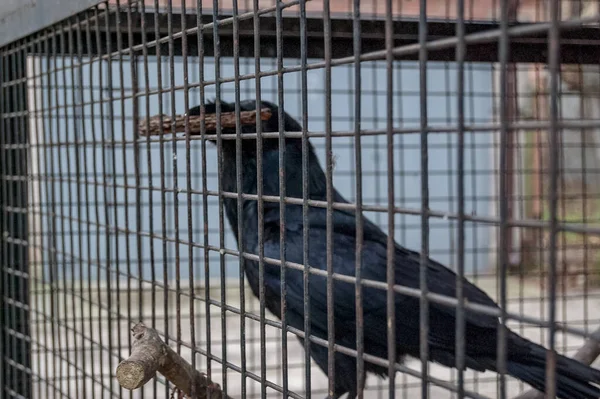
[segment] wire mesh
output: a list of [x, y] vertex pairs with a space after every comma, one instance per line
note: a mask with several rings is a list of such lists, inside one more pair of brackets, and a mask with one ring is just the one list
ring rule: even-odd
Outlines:
[[[510, 376], [510, 334], [499, 328], [492, 361], [498, 373], [451, 369], [427, 360], [440, 349], [430, 336], [437, 331], [452, 338], [451, 356], [458, 366], [470, 364], [469, 315], [492, 316], [527, 338], [571, 357], [598, 325], [600, 270], [598, 266], [599, 129], [598, 6], [596, 1], [337, 1], [112, 1], [101, 4], [0, 49], [0, 239], [2, 397], [170, 397], [173, 386], [161, 375], [132, 393], [118, 385], [114, 370], [132, 351], [131, 325], [140, 321], [157, 330], [168, 345], [233, 397], [335, 397], [346, 380], [357, 382], [350, 390], [359, 397], [513, 397], [530, 387]], [[194, 106], [215, 108], [218, 135], [205, 130], [177, 135], [139, 136], [138, 123], [153, 115], [191, 114]], [[452, 299], [427, 286], [429, 257], [480, 287], [500, 305], [492, 309], [466, 297], [469, 287], [459, 278], [444, 282], [456, 292]], [[247, 102], [271, 101], [275, 125], [242, 126], [240, 113]], [[374, 281], [374, 256], [368, 242], [376, 224], [385, 234], [379, 278]], [[404, 256], [414, 256], [416, 286], [402, 284]], [[457, 321], [445, 325], [431, 317], [448, 305]], [[222, 127], [219, 115], [235, 111], [236, 129]], [[381, 324], [383, 352], [373, 353], [371, 339]], [[417, 328], [407, 337], [398, 326], [415, 316]], [[392, 346], [397, 341], [413, 346], [408, 359]], [[380, 303], [382, 324], [374, 323], [372, 303]], [[356, 234], [347, 247], [338, 247], [348, 229]], [[376, 364], [386, 380], [363, 374]], [[346, 272], [339, 268], [345, 252], [350, 254]], [[407, 255], [395, 243], [419, 252]], [[338, 316], [349, 308], [353, 312], [345, 321]], [[547, 380], [550, 391], [556, 380], [551, 372]], [[290, 130], [286, 113], [299, 127]], [[323, 169], [320, 182], [310, 173]], [[315, 240], [314, 228], [325, 232]]]

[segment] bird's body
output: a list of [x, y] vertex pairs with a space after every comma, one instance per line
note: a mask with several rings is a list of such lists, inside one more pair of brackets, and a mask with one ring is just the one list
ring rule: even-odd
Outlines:
[[[296, 329], [304, 330], [304, 298], [308, 295], [310, 306], [310, 334], [328, 340], [327, 305], [327, 281], [326, 276], [311, 274], [308, 291], [304, 290], [304, 276], [301, 270], [287, 267], [285, 275], [286, 293], [286, 323]], [[496, 371], [497, 337], [500, 325], [497, 317], [465, 310], [465, 366], [478, 371]], [[388, 358], [387, 293], [380, 288], [365, 286], [363, 290], [364, 353], [384, 359]], [[540, 390], [545, 388], [545, 349], [507, 330], [507, 372]], [[455, 346], [456, 307], [429, 302], [429, 359], [448, 367], [456, 367]], [[600, 398], [600, 371], [563, 356], [557, 356], [557, 396], [565, 399]], [[331, 250], [333, 269], [337, 275], [355, 276], [356, 248], [356, 217], [354, 211], [333, 210]], [[396, 361], [400, 361], [405, 356], [420, 357], [420, 302], [418, 297], [395, 294]], [[335, 344], [356, 349], [356, 300], [354, 283], [334, 281], [333, 296], [333, 313]], [[361, 271], [362, 279], [387, 282], [387, 234], [367, 219], [362, 216], [363, 232], [362, 262]], [[224, 197], [224, 209], [238, 243], [248, 253], [259, 254], [258, 201], [244, 199], [242, 215], [238, 215], [237, 199]], [[314, 269], [326, 270], [327, 238], [326, 209], [310, 206], [308, 214], [308, 265]], [[285, 261], [304, 264], [304, 226], [302, 205], [285, 204]], [[420, 289], [420, 254], [396, 244], [394, 260], [395, 284]], [[302, 198], [302, 155], [300, 139], [286, 139], [285, 173], [287, 197]], [[264, 257], [281, 259], [280, 235], [281, 225], [279, 202], [264, 201]], [[349, 392], [349, 398], [355, 397], [362, 384], [357, 383], [356, 358], [336, 352], [335, 363], [335, 398]], [[279, 196], [279, 155], [277, 139], [264, 139], [262, 159], [263, 169], [263, 196]], [[428, 263], [428, 288], [430, 292], [456, 298], [456, 275], [453, 271], [431, 259]], [[264, 277], [265, 307], [281, 318], [281, 266], [266, 263]], [[242, 189], [245, 194], [257, 194], [256, 140], [242, 140]], [[311, 146], [309, 152], [309, 199], [326, 201], [326, 178]], [[223, 174], [222, 187], [224, 191], [237, 192], [235, 141], [223, 140]], [[479, 288], [464, 279], [464, 295], [467, 302], [496, 307], [495, 302]], [[310, 355], [324, 372], [328, 372], [328, 348], [311, 342]], [[259, 297], [258, 262], [246, 259], [245, 272], [253, 293]], [[263, 123], [263, 132], [278, 132], [277, 107], [264, 101], [261, 106], [273, 109], [273, 118]], [[386, 377], [388, 368], [365, 361], [365, 371]], [[301, 131], [301, 126], [286, 113], [284, 127], [286, 131]], [[244, 101], [239, 105], [242, 110], [255, 110], [255, 101]], [[221, 102], [221, 112], [234, 111], [233, 104]], [[334, 190], [334, 202], [348, 203], [338, 192]], [[238, 236], [238, 217], [243, 219], [243, 236]], [[215, 104], [207, 104], [205, 113], [215, 113]], [[243, 132], [255, 132], [255, 128], [244, 126]], [[190, 114], [199, 113], [195, 108]]]

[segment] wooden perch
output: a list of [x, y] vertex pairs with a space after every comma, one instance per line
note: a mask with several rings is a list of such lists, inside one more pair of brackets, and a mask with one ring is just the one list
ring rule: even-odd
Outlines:
[[[116, 375], [120, 385], [125, 389], [133, 390], [141, 387], [155, 376], [157, 371], [173, 384], [188, 397], [195, 399], [219, 399], [223, 398], [232, 399], [228, 396], [225, 396], [218, 384], [212, 382], [207, 375], [196, 370], [185, 360], [161, 340], [157, 331], [147, 327], [142, 323], [138, 323], [131, 329], [133, 338], [132, 351], [130, 357], [119, 364], [116, 370]], [[195, 387], [195, 393], [192, 398], [192, 387]]]
[[[587, 339], [583, 346], [582, 346], [572, 358], [586, 365], [591, 365], [600, 355], [600, 326], [591, 334], [592, 338]], [[545, 394], [534, 389], [532, 389], [515, 397], [514, 399], [545, 399]]]
[[[191, 134], [200, 134], [201, 121], [204, 119], [206, 130], [215, 130], [217, 121], [216, 114], [204, 114], [206, 115], [188, 116], [189, 124], [189, 130]], [[155, 115], [139, 123], [139, 132], [141, 136], [152, 135], [157, 135], [161, 134], [161, 115]], [[173, 127], [173, 122], [171, 117], [166, 115], [162, 115], [162, 131], [165, 133], [176, 133], [185, 132], [185, 115], [177, 115], [174, 122], [174, 130]], [[236, 128], [236, 119], [235, 112], [223, 112], [220, 116], [221, 126], [224, 128]], [[242, 125], [256, 125], [256, 111], [240, 111], [240, 121]], [[269, 120], [272, 114], [270, 108], [264, 108], [260, 110], [260, 119], [263, 121]]]
[[[187, 396], [195, 399], [233, 399], [225, 395], [218, 384], [212, 382], [207, 375], [196, 370], [185, 360], [161, 340], [159, 334], [154, 329], [146, 327], [143, 323], [138, 323], [132, 329], [133, 342], [131, 356], [119, 364], [116, 371], [116, 375], [120, 385], [126, 389], [133, 390], [141, 387], [155, 376], [157, 371], [163, 375], [182, 392]], [[590, 366], [600, 354], [600, 327], [592, 333], [592, 338], [587, 339], [585, 343], [572, 358]], [[544, 394], [532, 388], [513, 399], [544, 399]], [[195, 395], [192, 397], [192, 389], [195, 385]]]

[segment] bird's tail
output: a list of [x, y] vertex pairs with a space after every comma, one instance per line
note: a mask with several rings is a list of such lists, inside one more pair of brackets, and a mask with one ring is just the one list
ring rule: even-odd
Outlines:
[[[546, 357], [547, 349], [510, 332], [508, 339], [507, 373], [525, 382], [540, 391], [545, 392], [546, 366]], [[562, 399], [600, 399], [600, 371], [577, 361], [557, 354], [556, 361], [556, 395]]]

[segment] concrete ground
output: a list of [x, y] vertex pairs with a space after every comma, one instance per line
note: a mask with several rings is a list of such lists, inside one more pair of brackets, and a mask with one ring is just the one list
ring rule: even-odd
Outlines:
[[[205, 291], [196, 287], [196, 299], [191, 301], [189, 295], [180, 295], [180, 313], [176, 307], [177, 296], [171, 292], [166, 297], [162, 288], [142, 287], [140, 296], [137, 283], [132, 282], [130, 295], [125, 282], [111, 289], [112, 295], [108, 297], [106, 287], [71, 286], [50, 288], [41, 286], [35, 291], [32, 305], [33, 331], [33, 372], [42, 378], [34, 386], [35, 398], [86, 398], [133, 397], [158, 398], [169, 398], [162, 375], [131, 395], [128, 391], [120, 390], [114, 374], [118, 362], [129, 355], [130, 325], [140, 319], [150, 325], [155, 319], [155, 326], [163, 334], [168, 327], [169, 341], [175, 349], [174, 340], [180, 338], [183, 344], [180, 348], [182, 356], [191, 362], [191, 345], [195, 345], [201, 353], [196, 352], [195, 365], [200, 371], [208, 371], [206, 354], [209, 349], [216, 360], [211, 362], [211, 378], [223, 386], [222, 358], [232, 366], [227, 372], [227, 391], [234, 398], [242, 398], [242, 377], [238, 371], [242, 364], [242, 345], [241, 332], [245, 333], [246, 397], [261, 397], [261, 369], [260, 322], [245, 318], [245, 328], [241, 329], [241, 317], [234, 311], [240, 307], [239, 286], [228, 284], [225, 301], [230, 310], [221, 318], [221, 296], [219, 287], [210, 290], [210, 318], [206, 317]], [[281, 386], [284, 374], [288, 375], [288, 389], [305, 398], [305, 385], [304, 349], [292, 334], [287, 334], [287, 374], [282, 367], [282, 339], [280, 329], [265, 326], [265, 369], [267, 382]], [[557, 319], [572, 327], [594, 329], [600, 322], [600, 290], [576, 290], [557, 300]], [[548, 303], [537, 282], [532, 281], [522, 284], [518, 279], [509, 279], [508, 284], [508, 311], [542, 319], [548, 318]], [[497, 397], [497, 381], [494, 373], [482, 374], [467, 372], [465, 388], [491, 398]], [[420, 379], [398, 372], [395, 387], [398, 398], [421, 398]], [[311, 364], [311, 390], [313, 398], [326, 398], [327, 379], [316, 365]], [[526, 326], [512, 321], [510, 327], [537, 342], [547, 342], [547, 332], [538, 327]], [[384, 398], [387, 393], [388, 383], [371, 376], [367, 381], [366, 398]], [[558, 334], [557, 343], [559, 350], [572, 355], [583, 342], [582, 338], [571, 335]], [[432, 363], [430, 370], [432, 377], [456, 383], [456, 373]], [[259, 303], [246, 287], [245, 311], [258, 315]], [[430, 384], [431, 398], [455, 398], [449, 390]], [[529, 387], [508, 378], [508, 397], [512, 396]], [[491, 278], [476, 283], [495, 298], [496, 280]], [[267, 398], [281, 398], [282, 394], [270, 388], [266, 388]], [[416, 371], [420, 371], [420, 361], [410, 360], [405, 364]], [[195, 343], [191, 338], [191, 324], [195, 328]], [[267, 313], [267, 319], [275, 320], [273, 316]], [[182, 289], [189, 288], [183, 282]], [[180, 330], [177, 320], [179, 314]]]

